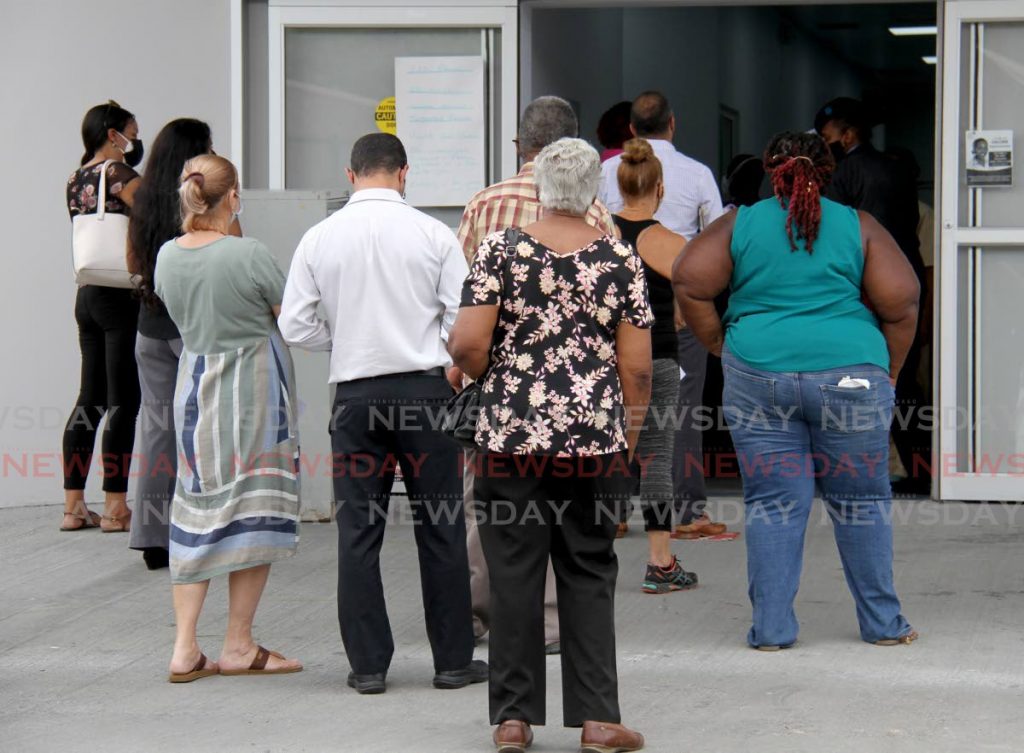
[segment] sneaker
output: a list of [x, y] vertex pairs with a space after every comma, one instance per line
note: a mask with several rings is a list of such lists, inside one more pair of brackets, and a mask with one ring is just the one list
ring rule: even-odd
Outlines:
[[685, 571], [674, 556], [672, 563], [667, 569], [652, 564], [648, 564], [645, 578], [642, 584], [642, 590], [649, 594], [663, 594], [675, 591], [690, 590], [698, 586], [698, 577], [696, 573]]

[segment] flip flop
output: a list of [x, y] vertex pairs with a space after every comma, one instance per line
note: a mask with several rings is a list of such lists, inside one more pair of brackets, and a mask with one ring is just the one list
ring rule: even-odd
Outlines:
[[881, 646], [885, 646], [908, 645], [918, 639], [920, 635], [914, 630], [911, 631], [897, 638], [877, 640], [874, 645]]
[[266, 669], [267, 660], [272, 656], [283, 660], [287, 658], [275, 651], [270, 651], [261, 646], [258, 646], [256, 655], [248, 669], [221, 670], [221, 674], [227, 676], [258, 675], [270, 675], [296, 673], [302, 671], [302, 667], [287, 667], [275, 669]]
[[59, 530], [63, 532], [71, 532], [100, 527], [101, 515], [91, 511], [87, 514], [73, 513], [65, 512], [64, 515], [68, 515], [83, 522], [82, 526], [67, 527], [61, 526]]
[[206, 656], [201, 653], [198, 661], [192, 671], [185, 673], [170, 673], [168, 679], [170, 683], [187, 683], [207, 677], [219, 674], [219, 668], [207, 668], [208, 661]]

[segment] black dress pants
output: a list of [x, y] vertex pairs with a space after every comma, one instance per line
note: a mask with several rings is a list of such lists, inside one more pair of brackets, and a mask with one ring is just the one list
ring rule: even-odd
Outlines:
[[78, 288], [75, 307], [81, 354], [81, 378], [79, 394], [63, 435], [64, 490], [84, 490], [92, 459], [97, 430], [101, 419], [106, 415], [106, 422], [102, 438], [103, 491], [115, 493], [127, 492], [131, 457], [141, 397], [135, 354], [135, 348], [139, 303], [131, 290], [88, 285]]
[[386, 673], [395, 650], [383, 592], [379, 559], [396, 465], [401, 467], [413, 514], [426, 624], [436, 672], [462, 669], [471, 663], [474, 645], [459, 446], [433, 427], [452, 390], [443, 376], [399, 375], [338, 383], [331, 424], [333, 480], [339, 545], [338, 614], [342, 640], [353, 672], [360, 674]]
[[631, 484], [624, 454], [569, 458], [479, 453], [476, 463], [476, 511], [481, 540], [491, 579], [490, 666], [490, 718], [492, 725], [515, 718], [537, 726], [545, 723], [544, 585], [549, 556], [555, 571], [560, 630], [564, 725], [577, 728], [587, 721], [620, 722], [615, 649], [614, 598], [618, 567], [613, 545], [621, 508], [627, 500]]

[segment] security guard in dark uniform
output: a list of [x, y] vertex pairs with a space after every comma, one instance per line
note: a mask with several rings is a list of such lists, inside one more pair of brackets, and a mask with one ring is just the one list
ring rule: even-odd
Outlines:
[[[917, 191], [913, 176], [904, 165], [876, 150], [870, 142], [871, 122], [862, 103], [852, 98], [841, 97], [828, 102], [815, 116], [815, 129], [828, 142], [838, 164], [826, 193], [828, 198], [871, 214], [889, 231], [911, 264], [921, 283], [922, 297], [926, 290], [925, 267], [920, 251], [917, 229], [919, 218]], [[931, 458], [931, 433], [923, 424], [919, 412], [925, 401], [924, 392], [917, 380], [922, 344], [919, 334], [912, 345], [896, 385], [896, 405], [902, 415], [893, 423], [893, 437], [901, 460], [909, 477], [893, 486], [896, 493], [928, 494], [930, 490]]]

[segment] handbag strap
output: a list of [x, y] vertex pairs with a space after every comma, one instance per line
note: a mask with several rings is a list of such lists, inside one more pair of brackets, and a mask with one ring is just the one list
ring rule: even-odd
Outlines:
[[106, 179], [108, 166], [115, 160], [107, 160], [102, 164], [98, 190], [98, 202], [96, 215], [98, 220], [103, 220], [106, 212], [106, 190], [107, 186]]

